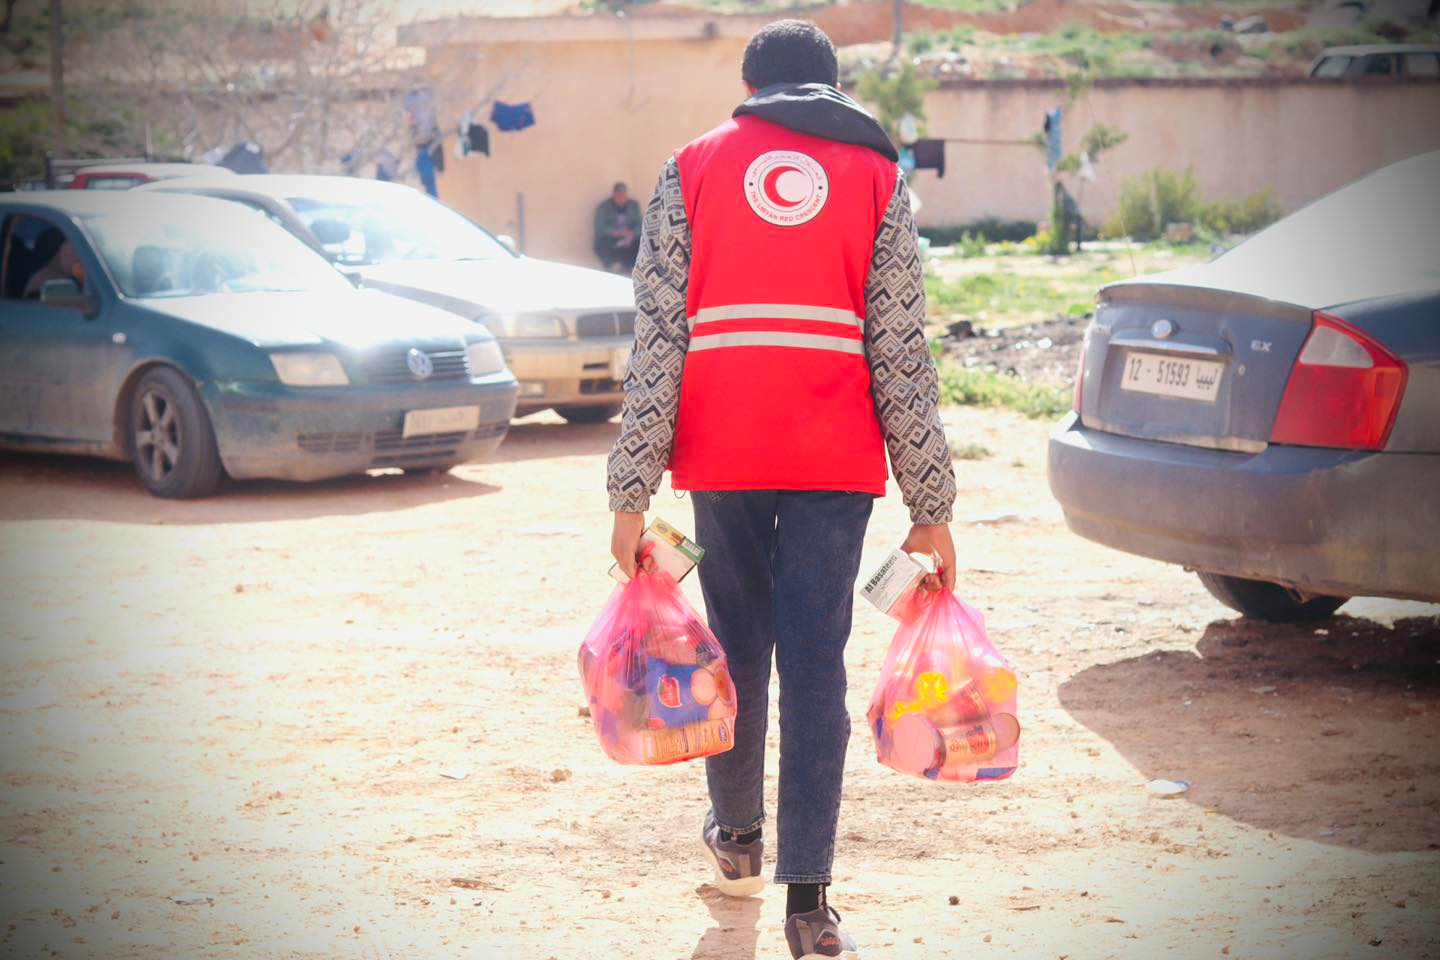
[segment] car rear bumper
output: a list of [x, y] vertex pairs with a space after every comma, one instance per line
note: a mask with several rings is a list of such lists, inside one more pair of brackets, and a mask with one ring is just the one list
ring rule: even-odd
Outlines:
[[1273, 445], [1258, 453], [1236, 453], [1119, 436], [1083, 427], [1071, 413], [1052, 430], [1047, 467], [1050, 485], [1072, 532], [1119, 550], [1208, 571], [1284, 584], [1310, 593], [1344, 596], [1383, 596], [1440, 601], [1440, 494], [1440, 455], [1368, 453]]
[[556, 406], [593, 406], [613, 404], [623, 400], [623, 371], [612, 364], [618, 351], [628, 351], [633, 342], [633, 336], [587, 338], [549, 342], [501, 339], [507, 363], [519, 382], [518, 408], [521, 414]]
[[[413, 387], [292, 388], [276, 383], [244, 382], [206, 383], [201, 391], [212, 418], [222, 463], [231, 477], [312, 480], [354, 473], [377, 467], [415, 467], [472, 461], [487, 457], [502, 442], [515, 409], [516, 382], [507, 372], [480, 379]], [[471, 431], [402, 437], [405, 414], [413, 410], [473, 405], [479, 407], [479, 424]]]

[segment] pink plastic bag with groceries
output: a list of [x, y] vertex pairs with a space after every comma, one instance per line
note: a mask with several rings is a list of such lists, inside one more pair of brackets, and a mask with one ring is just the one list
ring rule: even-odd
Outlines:
[[674, 578], [658, 567], [653, 573], [642, 572], [615, 590], [579, 648], [579, 669], [597, 737], [604, 752], [618, 763], [661, 765], [722, 753], [732, 749], [737, 703], [733, 685], [720, 644], [688, 603]]
[[982, 615], [948, 590], [929, 591], [917, 588], [898, 612], [901, 624], [893, 640], [867, 714], [879, 761], [899, 771], [933, 780], [964, 782], [1005, 779], [1013, 774], [1018, 763], [1017, 681], [1013, 670], [988, 639]]

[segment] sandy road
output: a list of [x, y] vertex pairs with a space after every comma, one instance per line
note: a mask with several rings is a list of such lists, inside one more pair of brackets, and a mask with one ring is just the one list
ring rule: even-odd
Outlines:
[[[495, 460], [441, 477], [375, 476], [308, 486], [245, 483], [205, 502], [165, 503], [144, 496], [123, 465], [0, 455], [0, 946], [13, 956], [240, 957], [784, 958], [780, 894], [729, 902], [704, 885], [693, 842], [705, 804], [700, 767], [621, 768], [604, 760], [578, 707], [574, 649], [608, 592], [603, 463], [615, 426], [571, 427], [541, 416], [517, 427]], [[1022, 770], [1008, 783], [955, 788], [914, 781], [877, 766], [863, 721], [854, 723], [833, 899], [871, 958], [1440, 957], [1440, 609], [1360, 600], [1327, 626], [1263, 627], [1234, 617], [1180, 570], [1096, 548], [1068, 534], [1044, 484], [1044, 426], [1003, 412], [948, 412], [955, 436], [983, 443], [995, 456], [960, 464], [961, 593], [988, 613], [994, 637], [1022, 675]], [[861, 721], [892, 627], [862, 605], [849, 652], [851, 713]], [[872, 569], [906, 527], [897, 495], [878, 504], [862, 568]], [[1182, 799], [1155, 801], [1143, 789], [1150, 777], [1185, 777], [1195, 785]], [[656, 512], [689, 529], [690, 506], [662, 490]]]

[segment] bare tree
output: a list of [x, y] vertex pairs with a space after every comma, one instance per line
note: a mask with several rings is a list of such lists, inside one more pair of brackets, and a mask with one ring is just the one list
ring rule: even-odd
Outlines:
[[148, 121], [158, 152], [174, 152], [196, 159], [213, 149], [251, 140], [263, 148], [271, 170], [332, 173], [358, 169], [388, 152], [403, 158], [413, 157], [416, 145], [403, 102], [413, 90], [429, 89], [443, 131], [451, 129], [461, 110], [480, 106], [465, 101], [477, 63], [454, 62], [441, 71], [425, 64], [423, 50], [398, 46], [394, 5], [380, 0], [212, 0], [184, 0], [167, 7], [145, 7], [145, 12], [76, 38], [69, 61], [77, 65], [70, 76], [80, 96], [97, 109]]

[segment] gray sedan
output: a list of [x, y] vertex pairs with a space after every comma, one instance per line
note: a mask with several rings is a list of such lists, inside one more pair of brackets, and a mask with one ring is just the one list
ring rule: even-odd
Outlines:
[[1440, 601], [1440, 151], [1395, 163], [1304, 208], [1209, 264], [1105, 286], [1085, 342], [1074, 411], [1054, 428], [1049, 447], [1049, 482], [1072, 531], [1107, 546], [1193, 568], [1216, 599], [1247, 615], [1274, 621], [1327, 617], [1353, 595]]

